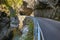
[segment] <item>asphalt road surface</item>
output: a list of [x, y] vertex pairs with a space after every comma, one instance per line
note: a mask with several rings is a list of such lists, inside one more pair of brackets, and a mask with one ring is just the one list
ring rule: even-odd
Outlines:
[[40, 26], [43, 33], [44, 39], [47, 40], [60, 40], [60, 22], [49, 19], [45, 18], [37, 18]]

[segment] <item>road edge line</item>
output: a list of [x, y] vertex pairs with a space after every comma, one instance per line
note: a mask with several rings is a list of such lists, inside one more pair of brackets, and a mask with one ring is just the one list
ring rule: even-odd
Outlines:
[[[41, 34], [42, 36], [42, 40], [44, 40], [43, 32], [42, 31], [40, 27]], [[38, 21], [38, 26], [40, 26], [39, 23]]]

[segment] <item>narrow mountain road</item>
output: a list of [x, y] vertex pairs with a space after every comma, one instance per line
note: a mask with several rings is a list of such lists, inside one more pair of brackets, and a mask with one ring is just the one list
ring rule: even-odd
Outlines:
[[36, 18], [38, 21], [40, 26], [43, 33], [44, 39], [47, 40], [60, 40], [60, 22], [49, 19], [45, 18]]

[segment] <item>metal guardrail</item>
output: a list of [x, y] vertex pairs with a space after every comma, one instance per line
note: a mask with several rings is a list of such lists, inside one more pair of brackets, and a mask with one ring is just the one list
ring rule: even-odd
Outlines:
[[40, 28], [40, 27], [37, 20], [35, 18], [33, 19], [34, 23], [34, 40], [41, 40]]
[[34, 40], [44, 40], [44, 39], [40, 26], [38, 22], [39, 21], [35, 19], [37, 18], [31, 17], [28, 16], [27, 18], [29, 18], [33, 20], [34, 24]]

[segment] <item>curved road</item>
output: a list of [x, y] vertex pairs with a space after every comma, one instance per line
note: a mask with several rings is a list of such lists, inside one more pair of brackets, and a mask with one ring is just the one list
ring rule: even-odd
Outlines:
[[60, 22], [49, 19], [45, 18], [35, 18], [38, 19], [39, 24], [43, 33], [44, 39], [47, 40], [60, 40]]

